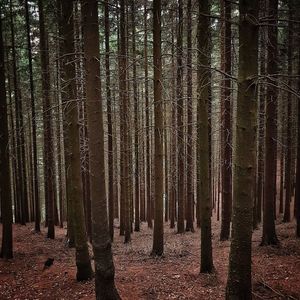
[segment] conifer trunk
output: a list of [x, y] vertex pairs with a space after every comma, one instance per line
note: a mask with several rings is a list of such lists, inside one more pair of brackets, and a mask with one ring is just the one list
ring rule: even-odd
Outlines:
[[253, 223], [253, 203], [255, 183], [256, 157], [257, 98], [256, 85], [258, 70], [258, 24], [252, 21], [258, 19], [258, 0], [240, 0], [239, 5], [239, 46], [238, 92], [237, 105], [236, 126], [235, 153], [233, 163], [233, 207], [232, 230], [232, 239], [230, 248], [228, 277], [226, 291], [226, 299], [230, 299], [234, 300], [241, 299], [245, 300], [252, 299], [251, 284], [251, 243]]
[[95, 260], [95, 278], [96, 300], [113, 300], [120, 299], [114, 283], [114, 267], [108, 223], [106, 197], [105, 175], [104, 148], [103, 113], [100, 85], [99, 40], [98, 9], [98, 0], [82, 0], [81, 2], [83, 29], [84, 53], [85, 58], [86, 82], [87, 116], [87, 123], [89, 135], [90, 179], [90, 185], [92, 212], [92, 241]]

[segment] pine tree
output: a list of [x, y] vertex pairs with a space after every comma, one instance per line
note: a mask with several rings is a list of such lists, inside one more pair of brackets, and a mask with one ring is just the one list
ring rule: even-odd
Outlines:
[[111, 242], [108, 225], [106, 197], [105, 176], [104, 147], [103, 112], [100, 85], [99, 43], [98, 0], [82, 0], [81, 3], [83, 27], [84, 53], [85, 57], [86, 83], [87, 113], [87, 120], [89, 136], [89, 146], [90, 168], [91, 177], [90, 178], [92, 213], [92, 241], [95, 260], [95, 278], [96, 300], [111, 300], [120, 299], [114, 283], [114, 267], [112, 255]]
[[154, 119], [155, 141], [154, 164], [155, 162], [155, 184], [154, 188], [155, 192], [155, 210], [154, 227], [153, 244], [152, 255], [156, 255], [161, 256], [163, 253], [163, 201], [164, 197], [163, 176], [163, 159], [164, 155], [163, 150], [163, 120], [164, 116], [163, 113], [162, 90], [162, 72], [161, 49], [161, 0], [153, 0], [153, 54], [154, 76]]
[[12, 200], [10, 180], [9, 151], [9, 139], [8, 124], [6, 91], [5, 76], [4, 42], [3, 41], [3, 28], [2, 23], [1, 4], [0, 7], [0, 190], [1, 206], [2, 228], [2, 246], [1, 250], [0, 257], [7, 259], [13, 258], [13, 248], [12, 225], [13, 221], [12, 204]]
[[198, 174], [197, 183], [199, 186], [199, 194], [197, 194], [198, 200], [200, 203], [200, 215], [201, 237], [201, 260], [200, 273], [211, 273], [213, 269], [212, 242], [211, 223], [211, 194], [209, 188], [210, 184], [209, 171], [209, 145], [208, 116], [209, 86], [210, 73], [209, 69], [210, 55], [209, 48], [210, 50], [210, 36], [209, 32], [210, 28], [210, 20], [208, 16], [210, 15], [210, 0], [198, 0], [199, 11], [198, 20], [198, 62], [197, 85], [197, 98], [198, 102], [197, 113], [197, 165]]
[[270, 0], [268, 8], [268, 17], [269, 21], [268, 32], [268, 42], [267, 51], [268, 55], [267, 72], [271, 78], [268, 79], [266, 103], [266, 121], [265, 144], [265, 176], [264, 180], [265, 184], [264, 189], [263, 225], [263, 230], [262, 245], [276, 245], [278, 242], [275, 230], [275, 224], [274, 217], [276, 212], [275, 207], [276, 173], [276, 154], [277, 150], [276, 139], [276, 133], [277, 129], [276, 122], [277, 98], [277, 92], [276, 88], [277, 82], [276, 78], [272, 77], [277, 73], [277, 37], [278, 31], [277, 27], [278, 11], [278, 0]]
[[230, 250], [228, 277], [226, 291], [226, 299], [252, 299], [251, 284], [251, 248], [253, 205], [253, 200], [255, 184], [256, 140], [257, 94], [256, 89], [256, 85], [258, 70], [258, 25], [254, 20], [258, 20], [258, 0], [241, 0], [239, 3], [239, 46], [238, 93], [237, 103], [236, 124], [235, 153], [233, 163], [233, 207], [232, 230], [232, 238]]

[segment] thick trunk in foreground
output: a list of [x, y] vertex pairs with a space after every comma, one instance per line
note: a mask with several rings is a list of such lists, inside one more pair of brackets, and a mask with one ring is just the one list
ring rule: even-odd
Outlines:
[[199, 9], [198, 22], [198, 53], [197, 96], [198, 100], [197, 117], [197, 127], [198, 131], [197, 142], [197, 164], [199, 192], [197, 201], [200, 201], [200, 215], [201, 237], [201, 260], [200, 273], [209, 273], [213, 271], [212, 243], [211, 222], [211, 194], [209, 188], [210, 184], [209, 171], [209, 140], [208, 117], [209, 83], [210, 73], [209, 69], [210, 55], [209, 51], [210, 47], [209, 31], [210, 29], [210, 20], [208, 16], [210, 15], [210, 7], [209, 0], [198, 0]]
[[84, 214], [83, 197], [80, 164], [80, 144], [79, 135], [77, 99], [75, 63], [74, 58], [75, 54], [74, 39], [73, 4], [73, 0], [63, 0], [62, 3], [63, 30], [64, 52], [63, 54], [65, 58], [64, 63], [64, 80], [67, 84], [64, 88], [64, 103], [65, 107], [64, 112], [65, 126], [67, 126], [68, 137], [65, 140], [65, 159], [69, 167], [67, 171], [67, 184], [71, 186], [67, 195], [70, 205], [72, 222], [74, 233], [76, 253], [76, 258], [77, 272], [76, 277], [78, 281], [87, 280], [92, 277], [92, 271], [88, 248]]
[[[300, 102], [298, 98], [298, 127], [297, 148], [297, 154], [296, 175], [296, 191], [295, 195], [296, 219], [297, 224], [296, 229], [296, 236], [300, 238]], [[300, 39], [299, 37], [298, 44], [298, 74], [299, 78], [298, 79], [298, 93], [300, 93]], [[297, 6], [299, 7], [298, 12], [298, 16], [300, 19], [300, 4]], [[300, 27], [300, 24], [297, 25]]]
[[275, 223], [274, 219], [275, 213], [275, 206], [276, 174], [276, 155], [277, 151], [276, 138], [277, 127], [276, 122], [277, 100], [277, 82], [276, 78], [272, 78], [277, 72], [277, 35], [278, 31], [277, 27], [278, 9], [278, 0], [269, 0], [268, 15], [269, 22], [268, 31], [268, 50], [267, 48], [268, 55], [267, 74], [269, 74], [270, 79], [268, 79], [266, 103], [266, 121], [265, 144], [265, 157], [267, 158], [265, 162], [265, 169], [264, 180], [265, 184], [264, 189], [263, 223], [263, 228], [262, 245], [276, 245], [278, 242], [275, 230]]
[[109, 230], [108, 224], [106, 198], [105, 177], [103, 117], [100, 84], [99, 43], [98, 8], [98, 0], [81, 0], [83, 23], [84, 53], [85, 57], [86, 83], [87, 114], [89, 138], [90, 177], [92, 216], [92, 241], [95, 260], [95, 278], [96, 300], [111, 300], [120, 299], [114, 283], [114, 268]]
[[161, 0], [153, 0], [153, 54], [154, 76], [154, 119], [155, 141], [155, 147], [154, 158], [155, 168], [154, 172], [155, 176], [155, 184], [154, 188], [155, 196], [155, 206], [154, 229], [153, 242], [152, 255], [156, 255], [161, 256], [163, 253], [164, 244], [163, 243], [163, 201], [164, 197], [163, 174], [163, 160], [164, 156], [163, 147], [163, 118], [164, 120], [162, 97], [162, 73], [161, 50]]
[[258, 70], [258, 25], [252, 21], [258, 19], [258, 0], [240, 0], [239, 5], [240, 18], [239, 33], [239, 45], [240, 43], [239, 53], [238, 88], [236, 129], [235, 152], [233, 167], [233, 207], [232, 230], [232, 240], [230, 250], [228, 278], [226, 290], [226, 299], [244, 299], [242, 300], [252, 299], [251, 284], [251, 248], [253, 208], [253, 198], [255, 185], [256, 141], [257, 96], [256, 89], [256, 81]]
[[1, 206], [2, 228], [2, 246], [1, 250], [0, 257], [7, 259], [13, 258], [13, 248], [12, 225], [13, 220], [12, 207], [11, 187], [10, 180], [9, 153], [9, 136], [8, 129], [7, 106], [6, 98], [5, 75], [4, 52], [4, 48], [2, 30], [2, 19], [0, 19], [0, 190]]

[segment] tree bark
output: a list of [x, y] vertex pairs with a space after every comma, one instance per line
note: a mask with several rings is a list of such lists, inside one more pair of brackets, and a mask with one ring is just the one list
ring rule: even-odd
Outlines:
[[200, 273], [211, 273], [213, 269], [212, 242], [211, 223], [211, 194], [209, 189], [210, 185], [209, 170], [209, 143], [208, 114], [208, 110], [210, 75], [209, 65], [210, 61], [210, 55], [209, 50], [210, 48], [210, 20], [208, 16], [210, 15], [210, 0], [198, 0], [199, 11], [198, 20], [198, 62], [197, 85], [197, 98], [198, 102], [197, 113], [197, 130], [198, 134], [197, 139], [197, 166], [199, 193], [197, 196], [200, 203], [200, 215], [201, 237], [201, 258]]
[[105, 176], [104, 147], [103, 113], [102, 106], [100, 78], [99, 47], [98, 3], [98, 0], [81, 0], [82, 17], [86, 78], [87, 119], [89, 138], [90, 175], [90, 184], [92, 212], [92, 241], [95, 260], [95, 278], [96, 300], [111, 300], [120, 299], [114, 283], [114, 268], [109, 230], [108, 225], [106, 197]]
[[[0, 189], [1, 207], [2, 229], [2, 246], [1, 250], [0, 257], [5, 259], [9, 259], [13, 258], [13, 240], [12, 225], [13, 221], [11, 188], [10, 177], [9, 154], [9, 134], [8, 129], [7, 106], [6, 96], [5, 75], [4, 43], [3, 40], [2, 15], [0, 21]], [[1, 14], [1, 6], [0, 8], [0, 16]]]
[[238, 93], [237, 104], [236, 127], [235, 152], [233, 168], [233, 207], [232, 230], [232, 239], [230, 248], [228, 277], [226, 291], [226, 299], [252, 299], [251, 284], [251, 243], [253, 223], [253, 199], [255, 184], [256, 143], [257, 111], [257, 102], [256, 83], [258, 72], [258, 24], [252, 21], [258, 19], [258, 0], [241, 0], [239, 3], [239, 46]]
[[186, 152], [187, 160], [187, 206], [186, 211], [187, 209], [186, 231], [194, 232], [193, 219], [194, 194], [193, 187], [193, 132], [193, 94], [192, 71], [192, 1], [188, 0], [187, 5], [187, 154]]
[[162, 72], [161, 49], [161, 0], [153, 0], [153, 55], [154, 77], [154, 115], [155, 145], [154, 159], [155, 167], [154, 173], [155, 175], [154, 197], [155, 201], [155, 210], [154, 227], [153, 242], [152, 255], [159, 256], [163, 254], [164, 245], [163, 232], [163, 211], [164, 189], [163, 172], [164, 174], [163, 165], [164, 154], [163, 147], [163, 122], [164, 116], [163, 112], [162, 91]]
[[[276, 155], [277, 151], [276, 138], [277, 126], [276, 122], [277, 100], [277, 81], [275, 77], [268, 79], [266, 103], [266, 121], [265, 144], [265, 166], [264, 183], [265, 181], [264, 192], [263, 221], [263, 228], [262, 245], [276, 245], [278, 242], [275, 230], [275, 224], [274, 217], [275, 213], [276, 167]], [[268, 43], [267, 54], [268, 52], [267, 74], [271, 77], [277, 73], [277, 39], [278, 31], [277, 27], [278, 9], [278, 0], [270, 0], [268, 10], [269, 25], [268, 28]]]
[[224, 101], [222, 114], [223, 120], [222, 125], [223, 123], [223, 147], [224, 147], [222, 167], [222, 202], [221, 225], [220, 241], [228, 240], [230, 235], [231, 212], [232, 206], [232, 194], [231, 190], [232, 188], [231, 183], [232, 179], [231, 160], [231, 91], [231, 81], [230, 77], [231, 73], [231, 2], [228, 0], [222, 0], [225, 2], [224, 7], [225, 25], [224, 40], [224, 69], [225, 73], [224, 78], [224, 84], [223, 101]]
[[177, 35], [177, 69], [176, 90], [177, 112], [177, 173], [178, 205], [177, 233], [184, 233], [184, 218], [185, 214], [184, 207], [184, 168], [184, 133], [183, 120], [184, 116], [183, 111], [183, 107], [184, 103], [183, 98], [183, 58], [182, 60], [183, 52], [183, 5], [182, 0], [178, 0], [178, 12]]
[[26, 31], [27, 36], [28, 54], [28, 60], [29, 74], [30, 84], [31, 106], [31, 118], [32, 136], [33, 164], [32, 168], [33, 184], [34, 184], [33, 189], [34, 194], [35, 214], [35, 231], [40, 233], [40, 208], [39, 187], [38, 172], [37, 165], [38, 167], [37, 152], [37, 144], [36, 140], [37, 136], [36, 131], [36, 116], [34, 88], [33, 72], [32, 59], [32, 51], [30, 35], [30, 28], [29, 13], [28, 0], [25, 0], [24, 4], [25, 4]]
[[105, 12], [105, 63], [106, 85], [107, 111], [108, 141], [108, 185], [108, 193], [109, 215], [109, 227], [111, 239], [113, 240], [114, 232], [114, 205], [115, 201], [114, 186], [114, 162], [113, 141], [112, 118], [112, 113], [111, 104], [112, 100], [111, 93], [110, 68], [110, 42], [109, 38], [110, 32], [109, 7], [108, 1], [105, 1], [104, 14]]
[[80, 151], [79, 128], [78, 124], [79, 120], [77, 102], [76, 76], [74, 58], [75, 54], [74, 37], [73, 0], [64, 0], [60, 2], [62, 6], [63, 30], [63, 41], [64, 69], [64, 81], [66, 85], [63, 89], [65, 93], [63, 101], [65, 107], [64, 112], [65, 126], [68, 127], [66, 131], [68, 135], [65, 140], [65, 159], [68, 166], [67, 175], [67, 182], [71, 187], [68, 191], [67, 197], [70, 205], [72, 222], [74, 233], [76, 253], [76, 258], [77, 272], [76, 277], [78, 281], [89, 280], [92, 276], [92, 271], [88, 248], [87, 239], [86, 227], [84, 215], [83, 196], [81, 176]]

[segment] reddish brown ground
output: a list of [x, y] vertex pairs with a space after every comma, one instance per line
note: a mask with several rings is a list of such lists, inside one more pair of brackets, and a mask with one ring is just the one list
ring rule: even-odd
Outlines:
[[[116, 230], [114, 246], [114, 252], [116, 271], [116, 283], [122, 298], [130, 300], [139, 299], [224, 299], [224, 293], [226, 281], [229, 249], [229, 242], [218, 242], [219, 224], [214, 224], [214, 263], [217, 271], [212, 275], [199, 274], [199, 229], [194, 233], [188, 233], [181, 235], [176, 234], [166, 226], [165, 243], [165, 254], [163, 258], [156, 259], [149, 256], [152, 243], [152, 233], [143, 225], [140, 233], [133, 233], [131, 245], [124, 245]], [[45, 232], [38, 235], [32, 232], [33, 224], [25, 226], [14, 225], [15, 256], [13, 260], [7, 261], [0, 260], [0, 299], [43, 299], [94, 299], [93, 282], [77, 283], [75, 279], [74, 250], [67, 248], [65, 241], [65, 230], [57, 229], [57, 238], [53, 241], [45, 238]], [[253, 299], [300, 299], [300, 239], [294, 239], [294, 232], [295, 224], [290, 224], [279, 224], [277, 228], [278, 236], [281, 242], [281, 246], [277, 248], [271, 247], [260, 247], [261, 230], [256, 231], [253, 236]], [[44, 263], [48, 257], [55, 257], [54, 265], [50, 269], [42, 271]]]

